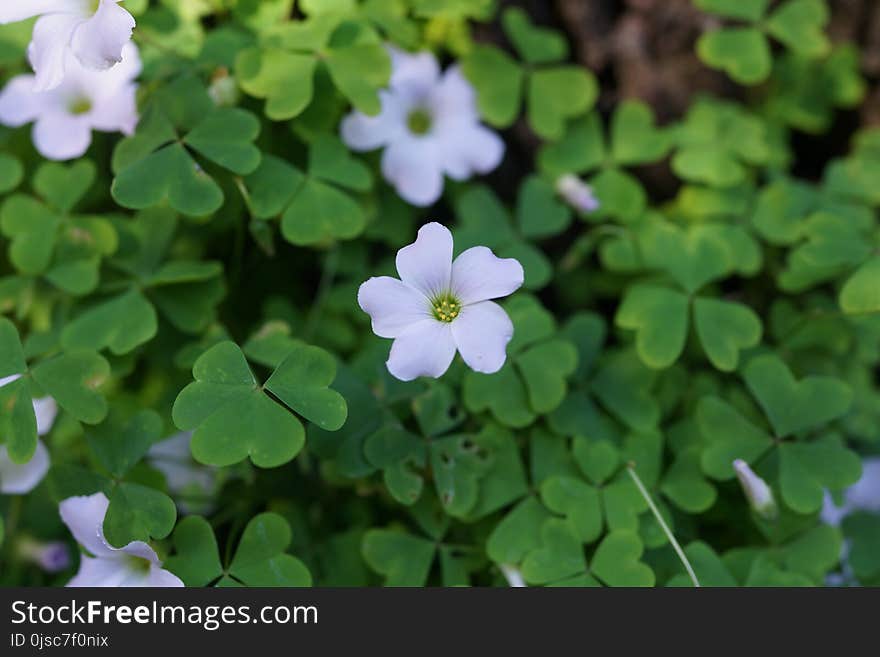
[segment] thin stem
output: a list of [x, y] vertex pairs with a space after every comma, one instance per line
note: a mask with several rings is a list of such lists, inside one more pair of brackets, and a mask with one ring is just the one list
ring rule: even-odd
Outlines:
[[312, 307], [306, 319], [304, 332], [304, 336], [306, 340], [310, 339], [321, 316], [326, 298], [330, 291], [336, 275], [339, 255], [338, 251], [338, 247], [334, 246], [327, 252], [319, 285]]
[[635, 470], [635, 464], [631, 462], [627, 464], [627, 471], [645, 500], [674, 549], [693, 583], [695, 588], [699, 588], [700, 584], [696, 575], [688, 559], [683, 550], [665, 521], [646, 488]]
[[14, 538], [22, 508], [22, 495], [14, 495], [11, 499], [8, 510], [8, 514], [5, 523], [4, 533], [6, 538], [4, 540], [4, 550], [0, 554], [4, 554], [10, 562], [12, 560], [13, 550]]

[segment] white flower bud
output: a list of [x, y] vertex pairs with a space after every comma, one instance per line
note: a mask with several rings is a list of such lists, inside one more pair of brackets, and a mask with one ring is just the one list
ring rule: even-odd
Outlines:
[[734, 470], [744, 492], [751, 506], [757, 514], [766, 519], [772, 519], [776, 517], [778, 509], [771, 489], [763, 479], [754, 473], [748, 464], [741, 459], [736, 459], [733, 463]]
[[20, 540], [17, 546], [19, 555], [24, 559], [37, 565], [47, 573], [56, 573], [66, 569], [71, 563], [70, 551], [66, 543], [61, 541], [41, 542], [29, 538], [25, 538]]
[[501, 563], [500, 568], [510, 587], [525, 587], [527, 586], [519, 569], [513, 566]]
[[556, 182], [556, 190], [569, 206], [578, 211], [586, 213], [596, 211], [599, 207], [599, 202], [593, 194], [592, 188], [575, 175], [571, 174], [567, 174], [560, 177]]

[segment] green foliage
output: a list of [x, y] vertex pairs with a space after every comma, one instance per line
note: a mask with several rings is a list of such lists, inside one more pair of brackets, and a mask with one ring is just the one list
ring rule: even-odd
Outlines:
[[817, 58], [826, 55], [830, 49], [830, 43], [823, 30], [830, 16], [825, 0], [786, 0], [766, 14], [770, 3], [766, 0], [745, 3], [725, 0], [694, 0], [697, 7], [721, 17], [741, 22], [740, 24], [706, 32], [700, 38], [697, 45], [697, 51], [703, 62], [710, 66], [724, 71], [737, 82], [748, 85], [759, 83], [765, 80], [771, 72], [772, 59], [768, 36], [780, 42], [794, 54], [807, 58]]

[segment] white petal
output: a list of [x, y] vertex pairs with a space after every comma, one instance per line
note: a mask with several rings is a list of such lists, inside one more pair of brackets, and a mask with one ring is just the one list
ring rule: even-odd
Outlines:
[[846, 493], [846, 500], [849, 505], [857, 509], [875, 512], [880, 511], [880, 457], [865, 458], [862, 463], [863, 471], [859, 481], [848, 489]]
[[495, 169], [502, 161], [505, 150], [504, 142], [496, 133], [476, 123], [460, 123], [452, 125], [438, 124], [436, 134], [441, 145], [440, 162], [445, 173], [455, 180], [467, 180], [475, 173], [486, 173]]
[[92, 495], [71, 497], [64, 500], [59, 504], [59, 515], [77, 542], [98, 558], [112, 557], [116, 551], [108, 545], [104, 538], [102, 526], [109, 502], [108, 498], [101, 492]]
[[433, 54], [427, 51], [416, 53], [409, 53], [390, 46], [388, 50], [391, 57], [392, 71], [389, 85], [393, 91], [401, 90], [408, 94], [412, 92], [413, 87], [419, 87], [429, 91], [437, 82], [440, 72], [438, 63]]
[[168, 588], [183, 587], [185, 586], [182, 580], [171, 572], [156, 566], [151, 566], [145, 586], [149, 587]]
[[503, 140], [494, 132], [480, 125], [473, 88], [460, 72], [459, 67], [451, 67], [431, 94], [431, 112], [434, 119], [433, 132], [441, 145], [441, 163], [445, 172], [456, 180], [468, 179], [474, 172], [485, 173], [496, 168], [503, 158], [505, 148]]
[[32, 35], [32, 40], [28, 48], [28, 56], [36, 75], [34, 91], [41, 92], [56, 88], [64, 78], [66, 67], [66, 58], [71, 40], [78, 26], [86, 20], [77, 14], [51, 14], [41, 17], [35, 24]]
[[499, 258], [486, 246], [477, 246], [466, 250], [455, 259], [452, 266], [452, 289], [457, 298], [465, 305], [510, 295], [524, 283], [524, 272], [521, 264], [514, 258]]
[[0, 388], [8, 384], [21, 378], [22, 374], [13, 374], [5, 377], [0, 378]]
[[823, 505], [820, 513], [820, 517], [823, 523], [833, 526], [839, 526], [843, 519], [852, 510], [846, 503], [842, 506], [838, 507], [835, 503], [829, 491], [825, 489], [823, 500]]
[[384, 338], [395, 338], [414, 323], [430, 318], [429, 300], [419, 291], [394, 278], [385, 276], [371, 278], [360, 286], [358, 293], [358, 305], [371, 317], [373, 333]]
[[136, 96], [137, 84], [127, 84], [113, 96], [96, 103], [88, 116], [88, 121], [93, 129], [105, 132], [118, 132], [128, 135], [133, 134], [139, 121], [139, 115], [137, 109]]
[[120, 548], [111, 548], [116, 554], [115, 558], [120, 558], [119, 555], [124, 554], [140, 558], [149, 562], [153, 565], [161, 565], [157, 555], [153, 549], [146, 543], [142, 541], [133, 541]]
[[[80, 559], [80, 566], [78, 572], [65, 586], [70, 587], [117, 587], [130, 578], [132, 567], [122, 560], [103, 558], [94, 558], [81, 554]], [[142, 576], [143, 578], [147, 574], [146, 572]]]
[[32, 138], [36, 148], [45, 158], [53, 160], [68, 160], [82, 156], [87, 151], [91, 141], [91, 129], [86, 115], [74, 115], [58, 110], [53, 110], [43, 114], [34, 125]]
[[380, 91], [381, 111], [377, 116], [369, 116], [357, 111], [351, 113], [345, 117], [340, 126], [340, 136], [344, 143], [352, 149], [358, 151], [369, 151], [389, 143], [405, 131], [406, 115], [404, 109], [401, 104], [395, 96], [386, 91]]
[[51, 430], [58, 411], [58, 405], [52, 397], [44, 397], [33, 400], [33, 404], [36, 420], [38, 435], [45, 435]]
[[73, 52], [85, 67], [100, 70], [104, 70], [122, 61], [123, 55], [123, 47], [130, 41], [135, 22], [134, 18], [124, 9], [117, 4], [117, 0], [101, 0], [98, 8], [94, 15], [76, 28], [72, 36], [71, 47]]
[[148, 450], [148, 456], [151, 464], [165, 476], [166, 482], [170, 490], [175, 493], [182, 492], [193, 487], [202, 491], [209, 492], [213, 489], [215, 480], [215, 472], [213, 468], [198, 465], [192, 460], [190, 445], [193, 432], [182, 432], [155, 444]]
[[0, 24], [16, 22], [44, 14], [53, 13], [63, 13], [86, 14], [88, 4], [86, 0], [3, 0], [0, 4]]
[[18, 127], [36, 120], [46, 106], [49, 94], [34, 93], [35, 76], [31, 75], [21, 75], [13, 78], [9, 81], [0, 93], [0, 123], [10, 127]]
[[476, 102], [476, 96], [473, 87], [462, 74], [458, 66], [452, 66], [444, 73], [443, 77], [434, 89], [431, 98], [434, 116], [441, 121], [447, 118], [457, 121], [470, 121], [477, 124], [479, 117]]
[[506, 359], [506, 347], [513, 335], [513, 325], [507, 313], [495, 302], [485, 301], [476, 304], [465, 306], [458, 318], [451, 323], [453, 336], [455, 343], [465, 362], [474, 371], [490, 374], [496, 372], [503, 366]]
[[48, 451], [43, 442], [38, 440], [34, 454], [28, 462], [24, 464], [13, 463], [9, 458], [7, 449], [5, 445], [0, 445], [0, 493], [7, 494], [26, 494], [38, 485], [48, 471], [50, 464], [50, 459]]
[[402, 281], [420, 292], [430, 299], [436, 295], [449, 290], [451, 277], [453, 245], [452, 235], [446, 227], [436, 222], [430, 222], [420, 228], [415, 242], [399, 250], [396, 257], [396, 267]]
[[443, 174], [441, 164], [441, 146], [431, 137], [415, 137], [408, 134], [399, 137], [388, 146], [383, 153], [381, 164], [383, 175], [387, 181], [393, 185], [399, 196], [412, 205], [423, 207], [431, 205], [440, 198], [443, 188]]
[[92, 558], [82, 554], [78, 573], [67, 583], [66, 587], [125, 587], [129, 588], [140, 587], [184, 587], [183, 583], [179, 578], [168, 571], [162, 569], [158, 562], [142, 565], [133, 560], [122, 558]]
[[450, 328], [451, 324], [441, 322], [434, 319], [426, 319], [413, 325], [394, 340], [387, 363], [388, 370], [394, 376], [403, 381], [410, 381], [422, 376], [437, 378], [443, 375], [450, 365], [455, 354], [455, 347]]

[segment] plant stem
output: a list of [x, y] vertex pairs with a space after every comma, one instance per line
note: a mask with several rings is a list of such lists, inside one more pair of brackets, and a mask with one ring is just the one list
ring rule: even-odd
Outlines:
[[327, 252], [324, 263], [322, 273], [312, 307], [306, 319], [304, 330], [304, 338], [308, 341], [311, 337], [315, 329], [323, 311], [323, 306], [330, 291], [336, 275], [339, 255], [338, 247], [334, 246]]
[[699, 588], [701, 586], [695, 573], [686, 555], [663, 518], [646, 488], [635, 470], [635, 464], [631, 462], [627, 464], [627, 471], [651, 510], [683, 565], [695, 588]]

